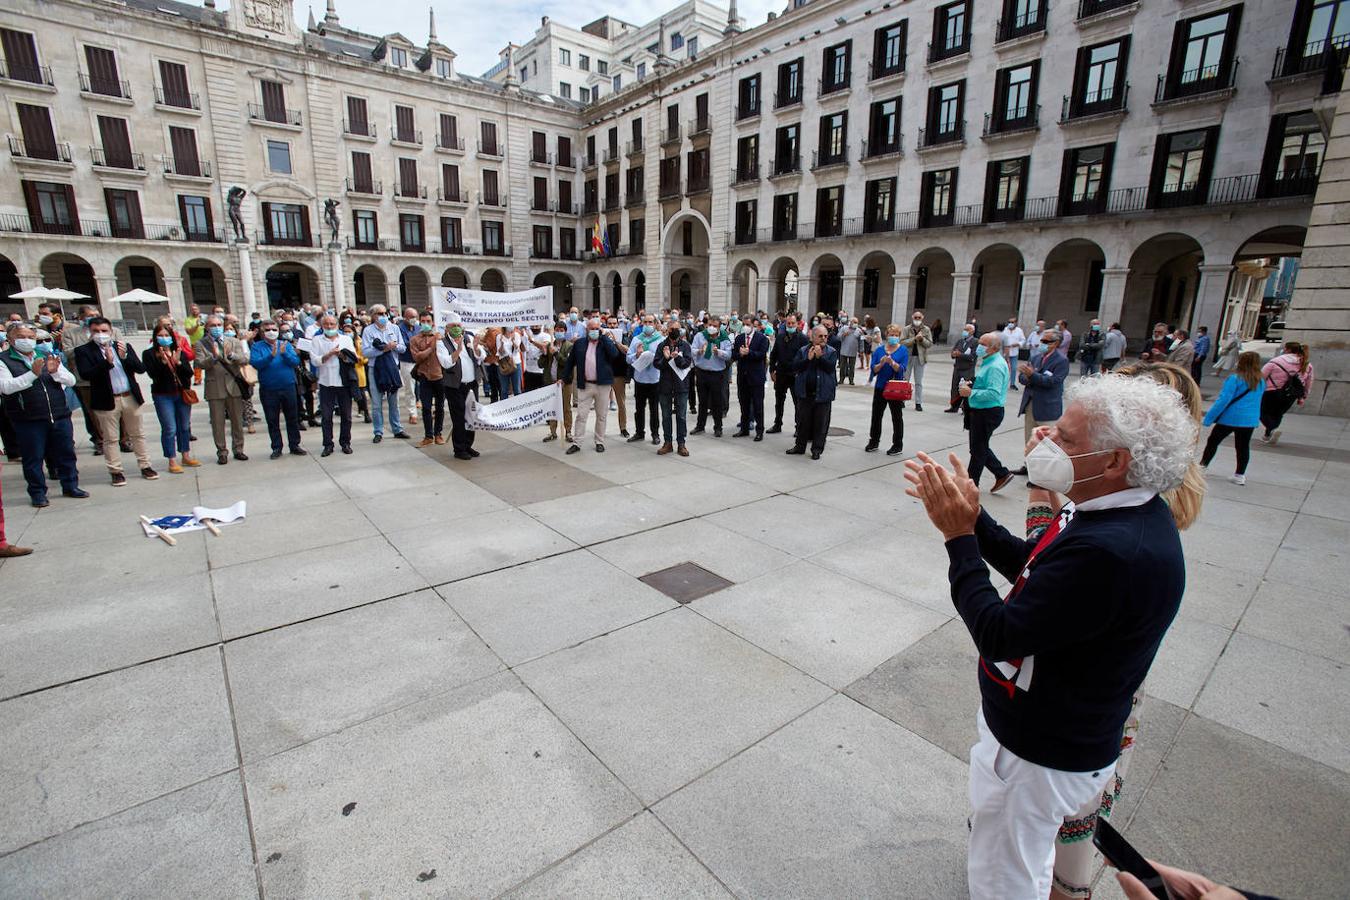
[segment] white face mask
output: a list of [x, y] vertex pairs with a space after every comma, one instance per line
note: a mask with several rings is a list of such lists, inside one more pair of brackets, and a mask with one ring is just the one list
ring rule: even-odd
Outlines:
[[102, 332], [92, 334], [92, 338], [94, 342], [101, 346], [107, 346], [112, 340], [112, 336], [110, 333]]
[[1062, 494], [1067, 494], [1075, 484], [1098, 479], [1104, 477], [1104, 472], [1082, 479], [1076, 479], [1072, 459], [1113, 452], [1109, 450], [1099, 450], [1070, 456], [1055, 442], [1046, 437], [1025, 458], [1028, 481], [1046, 489]]

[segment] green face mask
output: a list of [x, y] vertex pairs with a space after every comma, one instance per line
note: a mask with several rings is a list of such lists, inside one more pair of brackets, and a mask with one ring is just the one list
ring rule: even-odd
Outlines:
[[450, 335], [456, 338], [462, 337], [463, 332], [462, 327], [458, 326], [453, 326], [448, 329]]

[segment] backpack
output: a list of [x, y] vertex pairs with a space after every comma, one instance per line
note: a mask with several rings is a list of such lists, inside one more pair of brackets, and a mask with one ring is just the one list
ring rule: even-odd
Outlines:
[[1286, 372], [1287, 377], [1285, 382], [1278, 390], [1280, 397], [1292, 403], [1305, 399], [1306, 389], [1297, 371], [1292, 373], [1282, 365], [1278, 365], [1280, 369]]

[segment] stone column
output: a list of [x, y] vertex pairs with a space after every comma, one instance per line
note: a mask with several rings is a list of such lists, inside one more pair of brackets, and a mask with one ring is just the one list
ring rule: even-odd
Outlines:
[[97, 301], [92, 299], [87, 301], [73, 301], [72, 305], [77, 309], [80, 304], [88, 303], [97, 305], [104, 316], [110, 318], [134, 320], [139, 326], [140, 320], [139, 304], [123, 304], [110, 301], [120, 293], [115, 275], [95, 275], [98, 291]]
[[841, 289], [840, 308], [839, 312], [845, 315], [851, 316], [861, 307], [862, 301], [861, 293], [863, 285], [863, 277], [855, 275], [843, 275]]
[[250, 253], [247, 243], [241, 243], [233, 244], [238, 254], [238, 261], [244, 308], [240, 317], [244, 323], [250, 321], [254, 312], [259, 310]]
[[[25, 273], [18, 275], [21, 290], [26, 290], [44, 285], [40, 273]], [[35, 321], [38, 305], [43, 301], [33, 298], [23, 300], [25, 315], [25, 321]]]
[[913, 274], [907, 273], [896, 273], [893, 277], [892, 295], [891, 299], [889, 319], [877, 323], [883, 330], [889, 323], [903, 323], [910, 306], [915, 278]]
[[814, 291], [816, 278], [808, 276], [799, 276], [797, 283], [798, 288], [797, 301], [797, 310], [799, 314], [804, 315], [809, 319], [812, 314], [812, 307], [815, 302]]
[[1128, 276], [1130, 272], [1128, 267], [1121, 268], [1104, 268], [1103, 273], [1103, 282], [1098, 314], [1105, 330], [1110, 328], [1112, 324], [1121, 320]]
[[1038, 317], [1042, 290], [1042, 285], [1045, 271], [1041, 269], [1028, 269], [1022, 271], [1021, 290], [1018, 307], [1018, 321], [1023, 330], [1028, 333], [1032, 330]]
[[948, 343], [953, 344], [962, 332], [962, 328], [969, 318], [976, 276], [975, 272], [952, 272], [952, 293], [947, 331]]
[[758, 278], [755, 284], [755, 310], [764, 310], [767, 315], [773, 315], [776, 311], [776, 299], [774, 295], [775, 283], [772, 279]]
[[332, 302], [326, 305], [337, 313], [347, 306], [347, 289], [342, 258], [342, 245], [338, 241], [328, 244], [332, 289]]
[[1199, 266], [1200, 280], [1192, 308], [1187, 330], [1193, 335], [1200, 326], [1207, 326], [1212, 339], [1217, 339], [1227, 296], [1230, 278], [1234, 266], [1224, 264]]
[[178, 276], [164, 276], [166, 296], [168, 297], [168, 313], [180, 324], [187, 314], [187, 306], [183, 286], [183, 278]]

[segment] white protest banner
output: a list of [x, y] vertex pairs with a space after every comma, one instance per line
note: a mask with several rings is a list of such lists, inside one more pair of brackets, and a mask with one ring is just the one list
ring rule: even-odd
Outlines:
[[495, 327], [513, 326], [522, 328], [534, 325], [551, 326], [555, 320], [553, 309], [553, 289], [551, 284], [527, 290], [515, 292], [490, 292], [456, 288], [438, 287], [433, 289], [433, 307], [437, 328], [445, 328], [448, 315], [452, 310], [460, 316], [464, 328], [471, 331]]
[[465, 407], [465, 425], [471, 431], [495, 431], [516, 430], [562, 419], [562, 395], [560, 382], [549, 385], [486, 405], [479, 404], [471, 392], [467, 397]]

